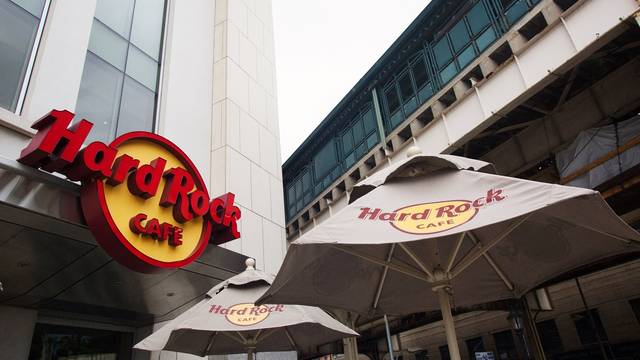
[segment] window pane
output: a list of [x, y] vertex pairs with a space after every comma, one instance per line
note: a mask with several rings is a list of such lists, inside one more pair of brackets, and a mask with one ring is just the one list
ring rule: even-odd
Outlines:
[[115, 125], [118, 114], [119, 102], [122, 87], [123, 75], [115, 68], [91, 53], [87, 53], [87, 57], [85, 63], [77, 101], [76, 110], [76, 118], [85, 118], [95, 124], [86, 141], [90, 142], [94, 140], [109, 140], [115, 133]]
[[126, 75], [124, 82], [122, 97], [117, 129], [117, 136], [127, 132], [143, 130], [153, 132], [153, 122], [155, 110], [155, 93], [151, 91]]
[[369, 109], [363, 116], [363, 121], [365, 134], [368, 134], [375, 131], [377, 129], [377, 125], [373, 110], [374, 109]]
[[354, 143], [353, 142], [352, 134], [350, 129], [348, 129], [342, 136], [342, 142], [343, 150], [344, 154], [347, 154], [351, 152], [353, 148]]
[[482, 4], [482, 2], [478, 2], [469, 12], [467, 16], [471, 30], [475, 34], [477, 34], [488, 25], [490, 21], [487, 13]]
[[133, 10], [134, 0], [98, 0], [96, 9], [95, 18], [96, 18], [125, 38], [128, 39], [131, 26], [131, 19]]
[[447, 345], [443, 345], [439, 347], [440, 356], [442, 360], [448, 360], [450, 359], [450, 355], [449, 350]]
[[307, 172], [302, 176], [302, 188], [304, 193], [308, 192], [311, 188], [311, 181], [310, 174], [311, 173]]
[[357, 120], [354, 124], [352, 129], [354, 138], [354, 144], [358, 144], [363, 140], [364, 136], [364, 132], [362, 126], [361, 120]]
[[464, 50], [462, 51], [458, 57], [458, 62], [461, 69], [463, 68], [475, 59], [476, 55], [473, 46], [469, 46]]
[[463, 20], [460, 20], [449, 32], [449, 34], [453, 48], [456, 53], [469, 43], [470, 38]]
[[518, 356], [513, 336], [510, 330], [506, 330], [496, 333], [494, 333], [493, 336], [497, 350], [497, 359], [504, 360], [514, 360], [518, 358]]
[[162, 33], [162, 27], [164, 19], [164, 0], [136, 0], [131, 35], [131, 42], [157, 61], [159, 58], [160, 48]]
[[414, 97], [414, 92], [409, 73], [405, 73], [398, 81], [402, 100], [404, 102]]
[[18, 5], [39, 19], [40, 19], [43, 11], [45, 0], [10, 0], [14, 3]]
[[391, 86], [385, 90], [385, 97], [387, 106], [389, 113], [389, 114], [393, 114], [399, 107], [399, 101], [395, 90], [395, 86]]
[[362, 144], [358, 146], [355, 153], [356, 155], [356, 159], [360, 159], [366, 152], [367, 150], [366, 143], [362, 143]]
[[455, 62], [450, 63], [445, 69], [440, 72], [440, 76], [442, 81], [442, 85], [447, 83], [457, 74], [457, 70], [455, 66]]
[[348, 168], [352, 166], [355, 162], [355, 153], [350, 153], [345, 159], [345, 164], [346, 168]]
[[127, 59], [126, 74], [140, 82], [151, 90], [155, 92], [157, 86], [158, 70], [159, 66], [158, 63], [135, 47], [130, 45]]
[[413, 112], [417, 107], [417, 102], [415, 98], [411, 98], [411, 100], [407, 101], [403, 106], [404, 112], [407, 116]]
[[423, 88], [419, 90], [419, 94], [418, 92], [420, 102], [423, 102], [429, 99], [433, 94], [433, 89], [430, 83], [427, 83]]
[[392, 128], [394, 128], [403, 121], [403, 114], [401, 111], [397, 111], [396, 113], [391, 116], [390, 121]]
[[451, 51], [449, 47], [448, 41], [446, 36], [443, 36], [433, 48], [434, 53], [437, 65], [440, 69], [445, 65], [452, 59], [452, 55]]
[[425, 65], [423, 60], [420, 57], [420, 59], [412, 64], [412, 70], [415, 82], [416, 82], [416, 87], [419, 89], [429, 80]]
[[540, 338], [544, 352], [550, 357], [554, 354], [560, 353], [564, 351], [564, 349], [559, 332], [556, 325], [555, 320], [551, 319], [537, 323], [536, 325]]
[[510, 8], [505, 11], [505, 16], [510, 25], [512, 25], [518, 20], [526, 13], [528, 9], [528, 5], [527, 5], [525, 0], [519, 0], [513, 4]]
[[119, 69], [124, 71], [128, 42], [120, 36], [98, 21], [94, 20], [91, 32], [89, 44], [89, 50]]
[[496, 38], [496, 36], [495, 32], [492, 27], [489, 27], [485, 32], [480, 35], [476, 41], [479, 50], [482, 51], [488, 47]]
[[302, 197], [303, 192], [302, 189], [302, 180], [300, 179], [296, 182], [295, 186], [296, 194], [297, 199], [301, 199]]
[[585, 311], [571, 315], [575, 325], [580, 340], [583, 346], [590, 345], [598, 343], [598, 338], [603, 341], [607, 341], [607, 336], [604, 327], [602, 323], [597, 309], [591, 309], [588, 313]]
[[16, 5], [5, 0], [0, 1], [0, 106], [11, 111], [15, 111], [23, 81], [39, 23], [38, 19]]
[[337, 164], [337, 155], [335, 149], [335, 145], [333, 140], [332, 140], [324, 146], [314, 157], [314, 164], [316, 179], [321, 179], [333, 169]]
[[367, 148], [370, 149], [374, 147], [378, 142], [378, 134], [376, 133], [372, 133], [367, 139]]
[[290, 186], [287, 193], [287, 202], [289, 206], [292, 206], [295, 202], [295, 190], [294, 186]]
[[478, 337], [467, 340], [466, 339], [466, 344], [468, 352], [470, 358], [475, 359], [475, 353], [480, 352], [484, 352], [485, 350], [482, 338], [481, 337]]

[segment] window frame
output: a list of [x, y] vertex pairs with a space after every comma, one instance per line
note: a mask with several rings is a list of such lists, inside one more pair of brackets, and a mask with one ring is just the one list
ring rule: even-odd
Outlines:
[[36, 35], [31, 50], [25, 71], [24, 79], [20, 85], [20, 90], [19, 92], [15, 110], [5, 109], [6, 110], [20, 116], [24, 108], [25, 101], [27, 96], [28, 89], [33, 73], [35, 63], [46, 24], [48, 19], [50, 6], [52, 0], [45, 0], [41, 15], [40, 16], [38, 28], [36, 31]]

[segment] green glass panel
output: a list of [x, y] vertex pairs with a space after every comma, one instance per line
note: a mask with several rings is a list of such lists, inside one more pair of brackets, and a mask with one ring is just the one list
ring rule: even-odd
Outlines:
[[352, 129], [353, 133], [354, 140], [354, 144], [358, 144], [359, 143], [363, 140], [364, 136], [364, 131], [362, 125], [362, 120], [361, 122], [359, 118], [354, 124]]
[[419, 98], [419, 101], [422, 103], [429, 99], [433, 94], [433, 91], [431, 83], [427, 83], [423, 88], [419, 90], [418, 94]]
[[311, 178], [309, 172], [307, 172], [303, 175], [302, 180], [302, 186], [303, 192], [306, 192], [311, 189]]
[[378, 142], [378, 134], [376, 133], [372, 133], [367, 139], [367, 145], [368, 149], [370, 149], [374, 147]]
[[343, 151], [345, 154], [350, 152], [354, 149], [353, 148], [354, 145], [352, 136], [351, 129], [349, 129], [343, 133], [342, 137], [342, 141]]
[[348, 168], [352, 166], [355, 162], [355, 154], [353, 153], [349, 153], [351, 154], [347, 155], [344, 162], [345, 162], [345, 167]]
[[469, 43], [470, 39], [466, 26], [463, 20], [460, 20], [449, 32], [449, 37], [450, 37], [453, 48], [456, 53], [465, 47]]
[[467, 66], [476, 56], [475, 49], [471, 45], [466, 48], [466, 49], [462, 51], [458, 57], [458, 62], [461, 69]]
[[313, 158], [316, 179], [321, 179], [334, 168], [337, 163], [337, 157], [334, 140], [330, 140]]
[[512, 25], [524, 15], [528, 10], [528, 5], [525, 0], [518, 0], [505, 11], [505, 16], [509, 24]]
[[468, 22], [472, 32], [476, 34], [480, 33], [487, 25], [489, 25], [490, 21], [489, 17], [482, 3], [483, 2], [478, 2], [469, 12], [467, 15]]
[[296, 183], [295, 186], [296, 194], [296, 198], [301, 198], [303, 192], [302, 189], [302, 182], [300, 178]]
[[444, 36], [434, 45], [433, 50], [435, 57], [436, 63], [438, 66], [440, 68], [447, 64], [451, 60], [453, 56], [451, 51], [449, 47], [448, 41], [446, 36]]
[[365, 134], [368, 134], [375, 131], [377, 127], [375, 116], [373, 110], [374, 109], [370, 109], [363, 115], [363, 119]]
[[413, 112], [417, 107], [417, 102], [415, 98], [416, 97], [413, 97], [404, 104], [403, 108], [406, 115], [407, 116]]
[[455, 64], [455, 62], [451, 62], [448, 66], [443, 69], [440, 73], [441, 80], [443, 85], [447, 83], [457, 74], [457, 70]]
[[402, 122], [403, 118], [402, 112], [400, 111], [395, 112], [397, 113], [392, 114], [390, 118], [390, 122], [392, 126], [392, 128], [395, 128], [398, 124]]
[[487, 29], [480, 35], [476, 41], [479, 50], [482, 51], [486, 49], [491, 43], [493, 43], [496, 38], [495, 30], [491, 27], [490, 27]]
[[295, 202], [295, 190], [294, 186], [290, 186], [288, 189], [287, 194], [287, 202], [289, 206], [292, 206]]
[[403, 75], [402, 75], [398, 81], [400, 92], [402, 99], [403, 103], [410, 99], [414, 96], [414, 92], [410, 76], [408, 72]]

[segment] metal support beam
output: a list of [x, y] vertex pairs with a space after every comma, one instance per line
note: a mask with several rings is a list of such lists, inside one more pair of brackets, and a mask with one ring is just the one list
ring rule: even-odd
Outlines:
[[328, 245], [337, 250], [357, 257], [372, 263], [383, 266], [387, 266], [388, 268], [423, 281], [427, 282], [431, 282], [431, 279], [418, 271], [408, 267], [401, 265], [396, 264], [375, 258], [369, 255], [361, 253], [357, 251], [345, 248], [345, 247], [333, 245]]

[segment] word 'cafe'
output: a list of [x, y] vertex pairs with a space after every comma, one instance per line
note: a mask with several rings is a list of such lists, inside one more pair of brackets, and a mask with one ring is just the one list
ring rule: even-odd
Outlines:
[[134, 270], [149, 272], [162, 268], [180, 267], [189, 263], [200, 255], [212, 237], [214, 243], [219, 244], [241, 237], [236, 227], [241, 215], [240, 209], [234, 205], [234, 194], [230, 193], [211, 199], [199, 173], [188, 157], [174, 144], [163, 137], [149, 132], [133, 132], [121, 135], [108, 145], [97, 140], [81, 149], [93, 125], [89, 121], [81, 120], [71, 125], [74, 116], [72, 112], [53, 110], [31, 126], [38, 131], [26, 148], [22, 150], [19, 160], [23, 164], [50, 172], [59, 172], [71, 180], [82, 182], [80, 203], [87, 223], [98, 242], [112, 257]]

